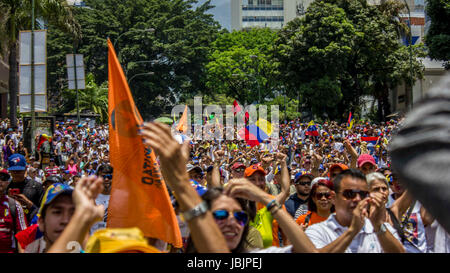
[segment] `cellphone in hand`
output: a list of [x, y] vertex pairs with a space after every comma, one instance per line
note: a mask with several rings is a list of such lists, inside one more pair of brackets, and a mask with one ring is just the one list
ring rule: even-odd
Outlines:
[[10, 195], [16, 195], [20, 194], [20, 189], [10, 189], [9, 191]]

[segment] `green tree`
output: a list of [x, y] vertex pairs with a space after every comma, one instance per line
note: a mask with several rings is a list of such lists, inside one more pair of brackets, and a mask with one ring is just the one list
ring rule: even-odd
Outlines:
[[[200, 90], [205, 90], [205, 66], [210, 43], [214, 41], [219, 29], [218, 23], [212, 19], [212, 15], [205, 13], [212, 7], [209, 0], [193, 9], [196, 0], [183, 1], [175, 0], [86, 0], [87, 8], [78, 8], [74, 14], [82, 26], [83, 37], [76, 51], [84, 55], [86, 71], [94, 74], [97, 82], [101, 83], [107, 81], [107, 47], [106, 40], [108, 36], [115, 45], [115, 49], [122, 65], [125, 69], [129, 78], [150, 71], [155, 73], [149, 76], [136, 76], [129, 84], [138, 108], [144, 119], [158, 116], [162, 112], [166, 112], [178, 99], [183, 100], [195, 94]], [[53, 91], [57, 93], [66, 78], [64, 69], [57, 68], [59, 64], [65, 63], [65, 53], [71, 53], [72, 38], [61, 33], [53, 33], [49, 38], [49, 52], [55, 55], [52, 64], [56, 71], [51, 82]], [[154, 28], [154, 33], [142, 30]]]
[[351, 58], [352, 49], [355, 45], [355, 38], [362, 35], [356, 31], [353, 25], [347, 18], [344, 10], [329, 3], [321, 2], [313, 2], [304, 17], [293, 20], [280, 32], [274, 51], [275, 62], [279, 62], [280, 76], [287, 84], [289, 89], [288, 93], [290, 97], [298, 97], [295, 93], [299, 91], [300, 103], [308, 105], [314, 114], [320, 116], [324, 113], [337, 114], [336, 105], [342, 100], [342, 92], [339, 77], [346, 68]]
[[450, 69], [450, 20], [449, 22], [450, 14], [450, 1], [446, 0], [427, 0], [426, 12], [431, 21], [431, 23], [427, 33], [425, 37], [425, 42], [429, 52], [429, 56], [433, 59], [444, 61], [446, 69]]
[[[18, 83], [18, 79], [17, 74], [18, 70], [17, 53], [18, 39], [19, 31], [31, 29], [32, 23], [32, 18], [31, 9], [32, 11], [31, 1], [23, 0], [0, 0], [0, 7], [3, 24], [1, 25], [2, 31], [0, 31], [0, 39], [6, 46], [2, 51], [8, 56], [9, 64], [9, 82], [10, 114], [11, 125], [16, 127], [17, 111], [17, 107]], [[35, 18], [50, 22], [56, 27], [78, 38], [80, 31], [79, 26], [72, 16], [71, 9], [64, 0], [35, 0]], [[39, 21], [36, 20], [37, 30], [45, 26], [39, 25]]]
[[[94, 76], [91, 72], [86, 77], [86, 88], [82, 90], [79, 90], [79, 112], [92, 112], [99, 115], [99, 122], [104, 123], [108, 121], [108, 85], [106, 81], [101, 85], [96, 84]], [[67, 108], [62, 110], [65, 112], [76, 113], [77, 109], [74, 103], [76, 99], [76, 90], [71, 90], [65, 89], [63, 92], [64, 105]]]
[[221, 33], [217, 39], [213, 42], [210, 56], [210, 60], [206, 67], [208, 71], [206, 84], [209, 93], [223, 93], [230, 97], [237, 99], [240, 103], [251, 103], [257, 101], [263, 102], [264, 98], [273, 96], [274, 90], [278, 89], [280, 85], [276, 80], [277, 70], [275, 65], [271, 62], [272, 56], [271, 49], [276, 37], [276, 32], [268, 28], [256, 28], [254, 29]]
[[[405, 31], [405, 25], [398, 20], [398, 14], [403, 5], [396, 2], [388, 1], [379, 6], [369, 5], [363, 0], [352, 1], [346, 0], [314, 1], [309, 7], [305, 16], [290, 23], [281, 31], [275, 47], [275, 60], [279, 62], [280, 74], [288, 84], [289, 88], [288, 94], [292, 97], [299, 91], [300, 103], [306, 104], [317, 117], [322, 117], [343, 120], [348, 116], [348, 112], [358, 109], [362, 96], [367, 95], [373, 96], [379, 101], [380, 119], [389, 114], [389, 108], [388, 97], [389, 89], [394, 87], [401, 81], [410, 80], [409, 49], [399, 43], [399, 38]], [[420, 47], [411, 48], [414, 54], [412, 62], [413, 80], [423, 76], [423, 66], [416, 59], [417, 55], [422, 57]]]

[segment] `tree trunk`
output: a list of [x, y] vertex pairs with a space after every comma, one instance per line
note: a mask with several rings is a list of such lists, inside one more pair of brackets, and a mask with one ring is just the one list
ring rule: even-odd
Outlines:
[[17, 43], [11, 43], [10, 49], [9, 60], [9, 83], [8, 81], [9, 89], [10, 111], [9, 115], [11, 127], [17, 127], [17, 94], [18, 88], [17, 81], [18, 83], [17, 68], [18, 64], [17, 63]]
[[384, 112], [383, 121], [386, 121], [386, 116], [390, 115], [391, 113], [391, 107], [389, 101], [389, 87], [386, 85], [384, 86], [385, 90], [385, 95], [382, 97], [383, 101]]

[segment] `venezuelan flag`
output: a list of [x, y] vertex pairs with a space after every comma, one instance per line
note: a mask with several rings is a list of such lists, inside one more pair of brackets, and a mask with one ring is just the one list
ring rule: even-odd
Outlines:
[[374, 146], [377, 142], [379, 138], [380, 137], [361, 137], [361, 141], [363, 141], [374, 144]]
[[351, 112], [350, 111], [347, 125], [348, 130], [350, 130], [352, 127], [354, 122], [353, 117]]
[[317, 127], [314, 122], [315, 121], [311, 121], [308, 125], [307, 132], [306, 130], [305, 135], [310, 136], [318, 136], [319, 134], [317, 128]]
[[246, 143], [252, 147], [259, 145], [261, 143], [269, 138], [272, 133], [272, 127], [271, 123], [266, 120], [262, 119], [260, 119], [254, 124], [252, 124], [247, 126], [239, 131], [239, 136], [246, 141]]

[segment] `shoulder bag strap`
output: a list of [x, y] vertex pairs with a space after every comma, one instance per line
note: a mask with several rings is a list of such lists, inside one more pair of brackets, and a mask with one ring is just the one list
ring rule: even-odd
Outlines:
[[304, 224], [306, 224], [304, 225], [309, 224], [310, 218], [311, 220], [312, 212], [306, 216], [305, 219]]
[[401, 239], [402, 243], [403, 243], [405, 239], [404, 232], [404, 231], [397, 218], [394, 214], [390, 209], [391, 208], [388, 208], [386, 209], [389, 214], [394, 226], [394, 227], [399, 235]]
[[17, 210], [15, 200], [12, 198], [8, 197], [9, 208], [10, 210], [11, 216], [13, 220], [13, 235], [15, 243], [16, 248], [15, 249], [16, 254], [18, 251], [18, 244], [17, 240], [15, 236], [17, 233], [16, 219], [17, 215]]

